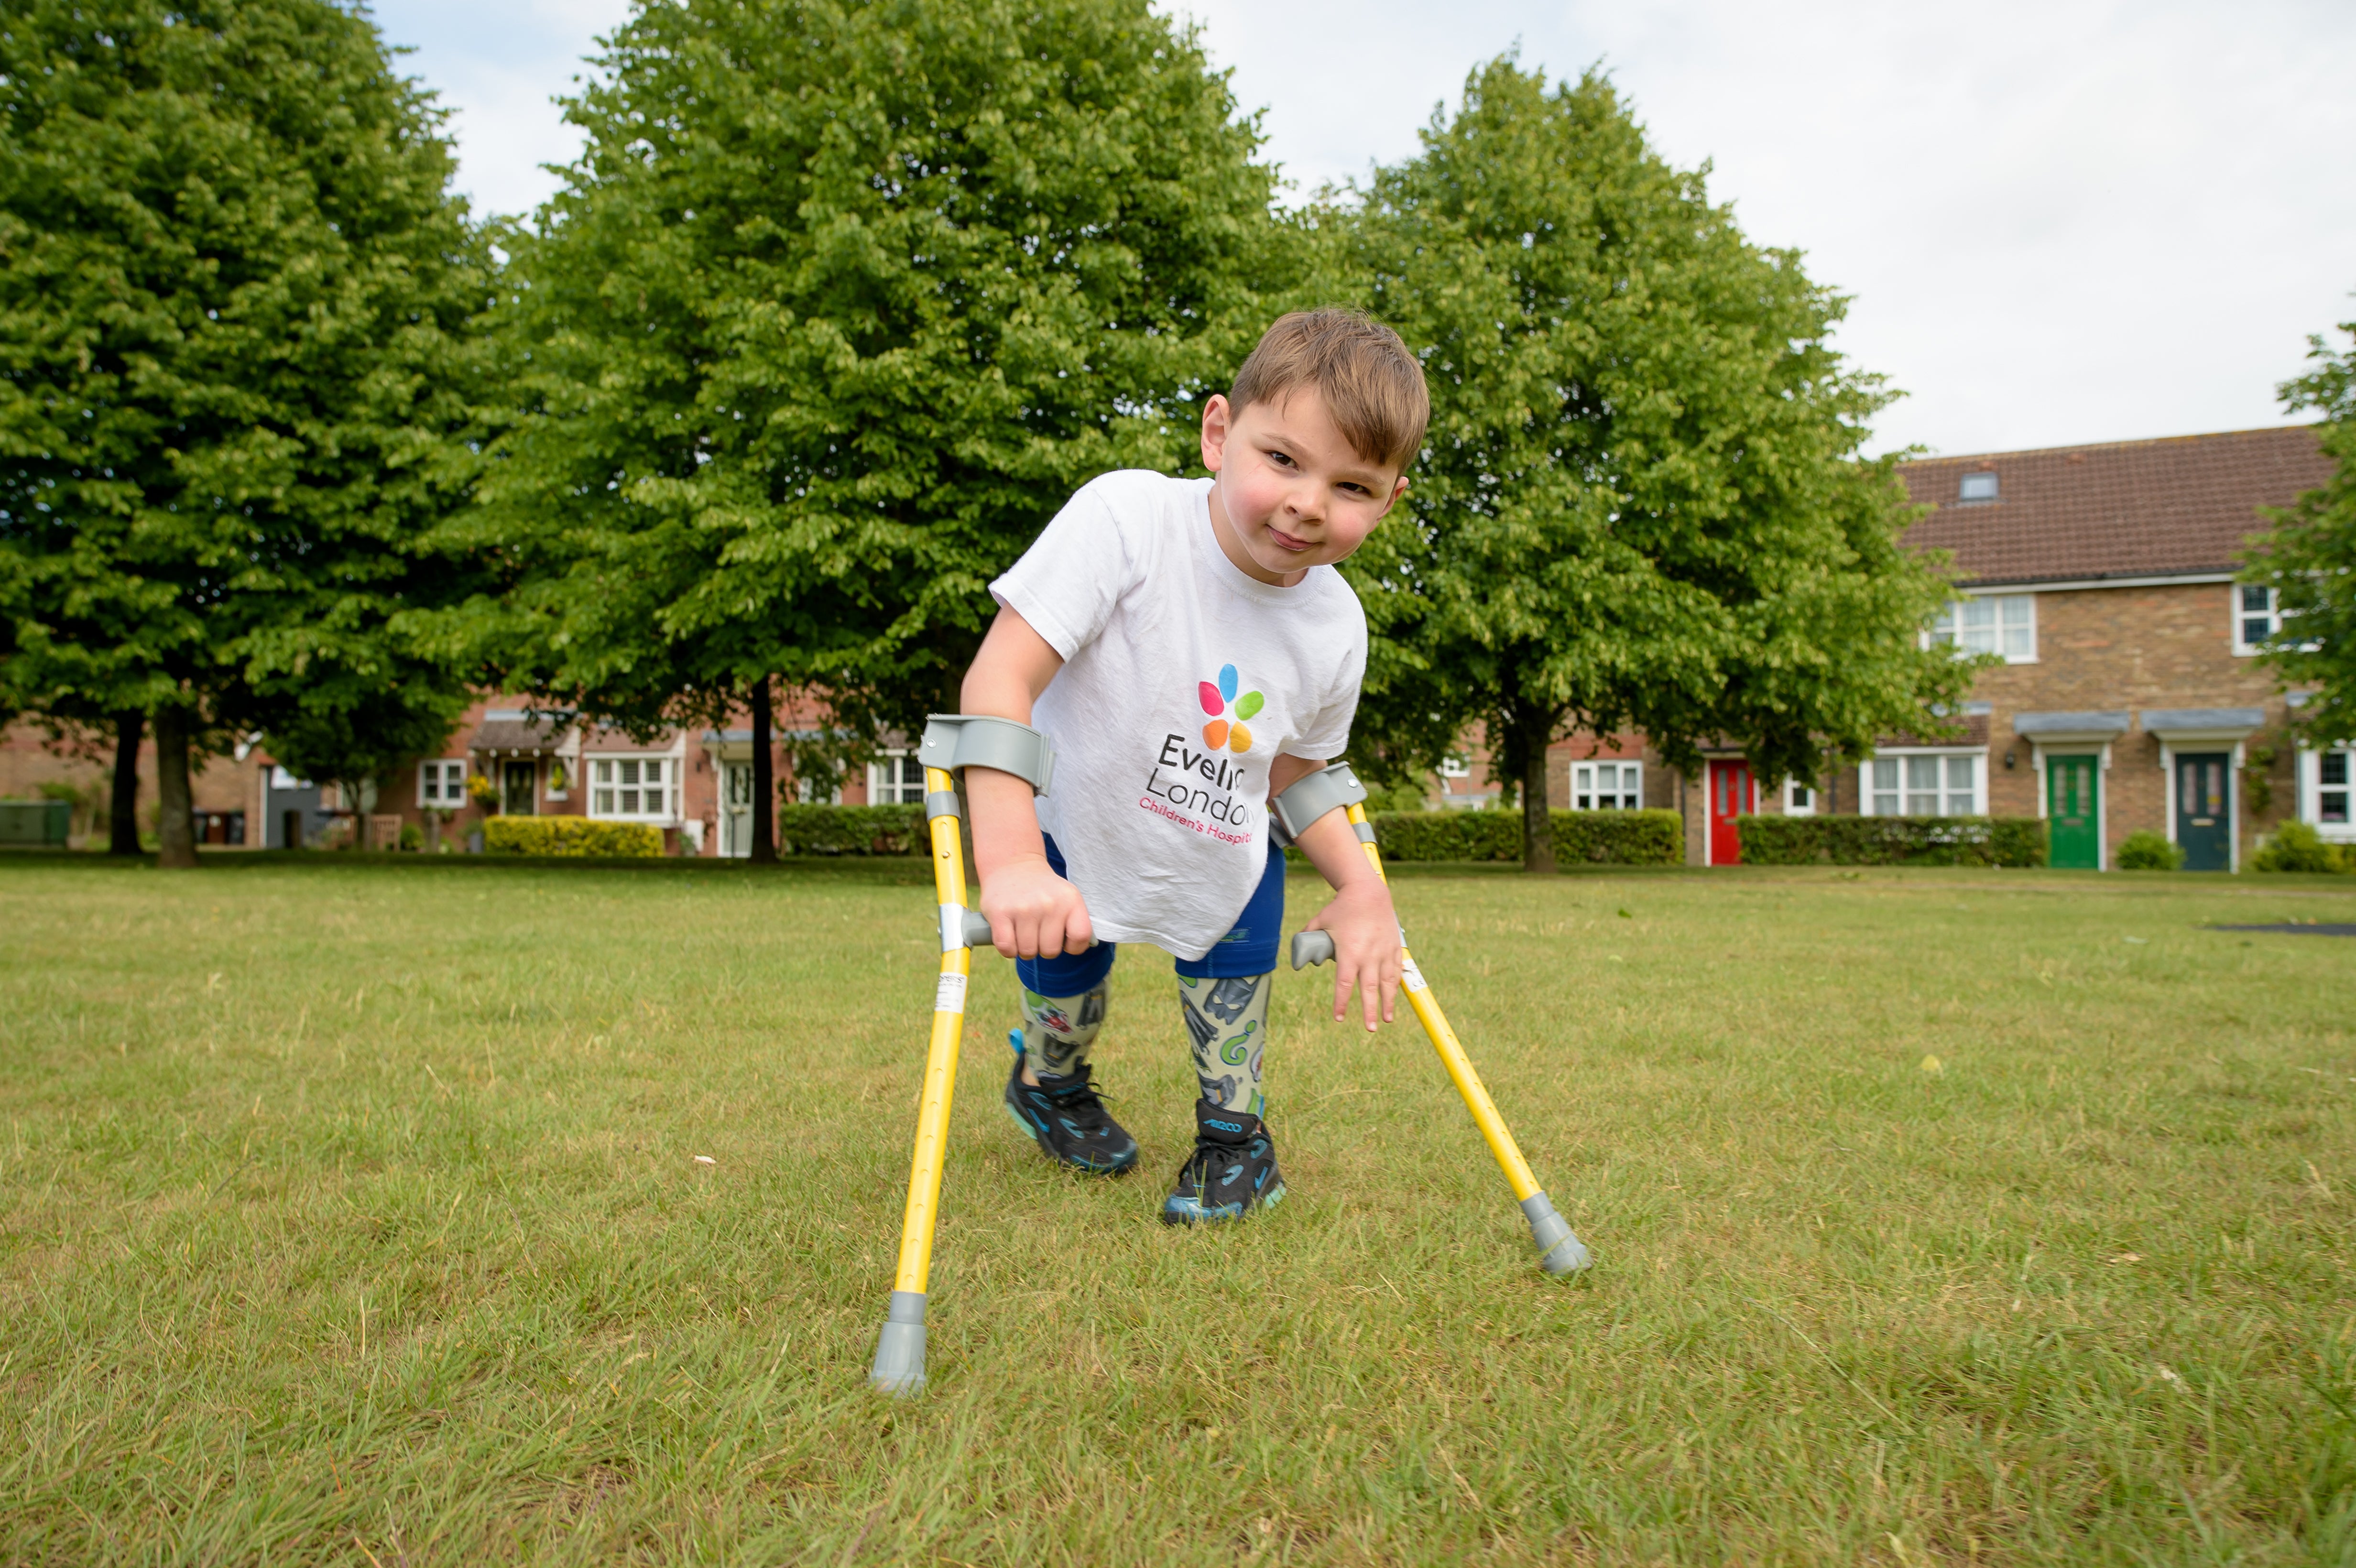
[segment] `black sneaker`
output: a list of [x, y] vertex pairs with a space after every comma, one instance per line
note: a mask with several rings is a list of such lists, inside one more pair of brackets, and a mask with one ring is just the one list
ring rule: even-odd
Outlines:
[[1064, 1165], [1092, 1173], [1119, 1175], [1134, 1167], [1140, 1156], [1136, 1141], [1108, 1115], [1092, 1085], [1092, 1066], [1084, 1064], [1072, 1075], [1041, 1074], [1037, 1086], [1023, 1082], [1023, 1057], [1018, 1053], [1004, 1093], [1004, 1103], [1016, 1123], [1047, 1155]]
[[1254, 1211], [1273, 1208], [1285, 1195], [1270, 1137], [1258, 1115], [1221, 1110], [1200, 1099], [1196, 1100], [1197, 1136], [1194, 1149], [1181, 1168], [1173, 1189], [1164, 1202], [1161, 1218], [1168, 1224], [1193, 1224], [1240, 1219]]

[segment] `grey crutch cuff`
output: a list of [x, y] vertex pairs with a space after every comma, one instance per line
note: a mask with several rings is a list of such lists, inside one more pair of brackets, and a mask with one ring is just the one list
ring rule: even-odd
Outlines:
[[[1309, 827], [1331, 811], [1365, 801], [1368, 794], [1347, 763], [1334, 763], [1305, 775], [1280, 793], [1270, 804], [1281, 843], [1294, 842]], [[1359, 830], [1361, 840], [1372, 840], [1370, 827]]]
[[922, 766], [955, 773], [971, 766], [987, 767], [1023, 778], [1042, 796], [1049, 793], [1055, 760], [1053, 741], [1040, 731], [1013, 720], [985, 715], [929, 714], [918, 752]]

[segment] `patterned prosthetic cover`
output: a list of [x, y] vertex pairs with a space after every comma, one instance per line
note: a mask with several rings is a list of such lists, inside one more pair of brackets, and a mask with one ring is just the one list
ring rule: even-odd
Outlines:
[[1251, 976], [1211, 979], [1178, 976], [1182, 1012], [1192, 1043], [1201, 1099], [1220, 1109], [1262, 1114], [1261, 1069], [1267, 1036], [1267, 1017], [1275, 977], [1272, 973]]
[[1084, 994], [1066, 997], [1052, 997], [1024, 989], [1023, 996], [1025, 1051], [1035, 1072], [1064, 1075], [1078, 1071], [1102, 1028], [1108, 984], [1101, 983]]

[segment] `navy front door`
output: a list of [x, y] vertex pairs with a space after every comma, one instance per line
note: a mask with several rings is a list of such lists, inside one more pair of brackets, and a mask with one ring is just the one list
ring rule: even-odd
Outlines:
[[2185, 852], [2185, 870], [2230, 870], [2233, 829], [2230, 752], [2180, 753], [2175, 755], [2176, 837]]

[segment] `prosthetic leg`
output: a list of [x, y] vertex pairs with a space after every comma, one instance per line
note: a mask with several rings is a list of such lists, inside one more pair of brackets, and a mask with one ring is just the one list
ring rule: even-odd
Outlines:
[[939, 918], [940, 966], [894, 1284], [870, 1378], [872, 1388], [913, 1396], [924, 1384], [928, 1272], [962, 1031], [971, 947], [991, 944], [990, 923], [978, 911], [965, 908], [964, 857], [953, 773], [969, 765], [991, 766], [1023, 778], [1043, 794], [1053, 771], [1053, 747], [1044, 735], [1019, 723], [993, 718], [932, 715], [918, 752], [926, 774], [926, 802]]
[[[1414, 1010], [1508, 1181], [1531, 1228], [1543, 1269], [1551, 1274], [1569, 1274], [1589, 1267], [1592, 1258], [1540, 1188], [1408, 949], [1402, 931], [1403, 985]], [[1280, 825], [1290, 839], [1333, 809], [1344, 809], [1368, 859], [1378, 877], [1384, 874], [1373, 831], [1363, 806], [1367, 793], [1346, 764], [1337, 763], [1300, 779], [1272, 803]], [[1331, 937], [1323, 931], [1302, 931], [1292, 938], [1290, 961], [1294, 971], [1330, 961], [1336, 952]]]

